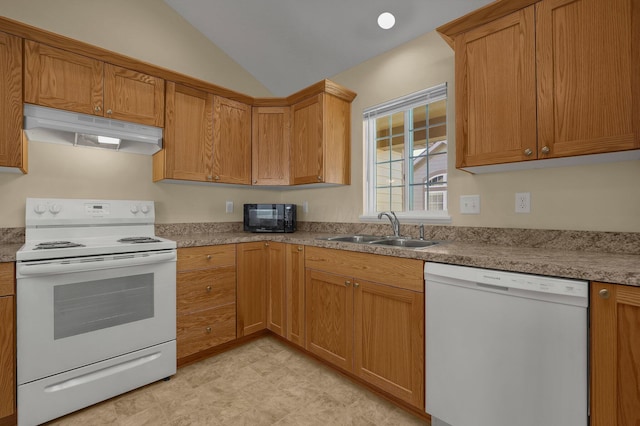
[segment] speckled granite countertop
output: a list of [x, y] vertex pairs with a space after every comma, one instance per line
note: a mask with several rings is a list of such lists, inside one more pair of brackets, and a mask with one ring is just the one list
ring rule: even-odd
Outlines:
[[[444, 241], [439, 244], [421, 249], [410, 249], [318, 240], [319, 237], [353, 233], [381, 235], [388, 233], [387, 226], [364, 224], [329, 224], [310, 223], [299, 227], [300, 231], [290, 234], [254, 234], [242, 232], [240, 224], [182, 224], [156, 225], [156, 234], [177, 241], [178, 248], [269, 240], [290, 243], [363, 252], [492, 269], [630, 285], [640, 287], [640, 233], [612, 233], [484, 228], [444, 227], [428, 227], [426, 238]], [[0, 262], [15, 262], [15, 254], [22, 244], [17, 242], [20, 238], [20, 228], [5, 230], [4, 235], [16, 234], [8, 241], [0, 241]], [[406, 226], [402, 231], [416, 238], [417, 227]]]
[[189, 247], [268, 240], [322, 247], [418, 259], [437, 262], [559, 277], [580, 279], [630, 285], [640, 286], [640, 255], [578, 251], [570, 251], [558, 249], [504, 246], [487, 244], [459, 242], [443, 242], [437, 245], [415, 250], [411, 249], [378, 246], [321, 240], [317, 238], [335, 234], [307, 232], [298, 232], [291, 234], [250, 234], [242, 232], [227, 232], [212, 234], [198, 234], [164, 235], [178, 242], [178, 247]]

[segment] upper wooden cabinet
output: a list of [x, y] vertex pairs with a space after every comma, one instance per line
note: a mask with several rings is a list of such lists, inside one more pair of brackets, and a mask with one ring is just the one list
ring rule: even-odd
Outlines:
[[165, 179], [175, 179], [199, 181], [210, 181], [214, 178], [212, 174], [213, 164], [213, 113], [214, 95], [171, 82], [167, 82], [166, 89], [166, 116], [164, 134], [164, 149], [153, 155], [153, 177], [154, 181]]
[[350, 184], [350, 101], [338, 97], [328, 93], [321, 93], [296, 103], [291, 108], [292, 121], [291, 144], [291, 183], [295, 185], [315, 183]]
[[536, 104], [534, 8], [530, 7], [464, 33], [455, 39], [456, 96], [456, 166], [461, 167], [520, 161], [536, 158]]
[[27, 165], [27, 158], [26, 141], [23, 142], [22, 132], [23, 122], [22, 87], [22, 40], [18, 37], [0, 32], [0, 167], [17, 168], [26, 173]]
[[590, 385], [591, 399], [591, 426], [622, 426], [640, 424], [640, 288], [628, 286], [592, 282], [590, 298], [590, 345], [591, 351], [590, 355], [591, 381]]
[[252, 185], [289, 185], [290, 167], [290, 107], [253, 107], [252, 132]]
[[24, 102], [82, 113], [123, 120], [160, 127], [164, 127], [164, 80], [153, 76], [113, 65], [88, 57], [80, 55], [32, 41], [25, 40], [25, 58], [24, 75], [25, 79]]
[[240, 102], [218, 96], [214, 96], [213, 132], [213, 181], [220, 183], [251, 184], [251, 106]]
[[497, 2], [439, 28], [447, 41], [454, 41], [456, 71], [456, 166], [460, 168], [533, 160], [615, 152], [640, 148], [640, 51], [640, 2], [636, 0], [543, 0], [538, 2], [523, 0], [506, 0]]
[[245, 104], [216, 96], [210, 93], [167, 81], [166, 100], [166, 115], [164, 135], [164, 149], [154, 155], [154, 181], [165, 179], [189, 180], [205, 182], [250, 184], [251, 150], [250, 107]]

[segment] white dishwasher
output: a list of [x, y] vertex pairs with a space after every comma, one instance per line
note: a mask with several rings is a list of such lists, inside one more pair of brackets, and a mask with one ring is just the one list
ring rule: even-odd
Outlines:
[[432, 415], [432, 426], [588, 426], [588, 286], [587, 282], [426, 262], [425, 267], [425, 369], [426, 411]]

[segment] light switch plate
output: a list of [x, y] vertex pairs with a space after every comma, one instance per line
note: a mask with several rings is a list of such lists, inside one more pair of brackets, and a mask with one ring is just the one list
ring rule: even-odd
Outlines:
[[480, 195], [461, 195], [460, 198], [460, 214], [480, 214]]

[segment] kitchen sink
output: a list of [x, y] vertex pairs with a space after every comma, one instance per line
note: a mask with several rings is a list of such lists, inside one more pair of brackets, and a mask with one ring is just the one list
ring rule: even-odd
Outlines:
[[330, 237], [325, 240], [332, 241], [339, 241], [345, 243], [369, 243], [372, 241], [377, 241], [386, 238], [379, 235], [343, 235], [338, 237]]
[[322, 237], [318, 239], [337, 242], [345, 242], [372, 245], [388, 246], [402, 248], [411, 248], [409, 249], [428, 247], [439, 243], [437, 241], [421, 240], [408, 238], [388, 236], [362, 235], [341, 235], [343, 236], [326, 237]]
[[438, 243], [435, 241], [422, 240], [399, 238], [391, 238], [393, 239], [375, 240], [370, 242], [370, 244], [375, 245], [381, 245], [398, 247], [415, 248], [419, 248], [431, 246]]

